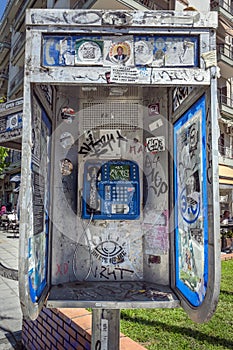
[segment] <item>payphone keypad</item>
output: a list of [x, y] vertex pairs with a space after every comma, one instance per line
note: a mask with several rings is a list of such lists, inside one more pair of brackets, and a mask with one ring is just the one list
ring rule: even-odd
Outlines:
[[132, 187], [122, 186], [113, 186], [112, 191], [112, 199], [113, 201], [124, 202], [128, 203], [131, 197], [132, 197], [132, 193], [134, 192], [135, 188], [131, 186]]

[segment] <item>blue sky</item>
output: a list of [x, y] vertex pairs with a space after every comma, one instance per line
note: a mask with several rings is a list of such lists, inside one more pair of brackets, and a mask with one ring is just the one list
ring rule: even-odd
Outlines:
[[6, 4], [8, 0], [0, 0], [0, 20], [1, 18], [3, 13], [5, 9]]

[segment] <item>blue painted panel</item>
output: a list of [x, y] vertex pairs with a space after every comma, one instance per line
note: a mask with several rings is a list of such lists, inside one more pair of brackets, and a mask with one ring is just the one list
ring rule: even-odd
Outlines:
[[33, 236], [30, 237], [28, 243], [28, 279], [30, 296], [33, 303], [37, 303], [47, 285], [48, 265], [48, 249], [49, 227], [49, 201], [50, 185], [49, 181], [50, 177], [51, 145], [50, 146], [51, 123], [44, 110], [36, 100], [34, 100], [35, 109], [33, 113], [33, 142], [32, 161], [31, 165], [32, 169], [33, 205]]
[[175, 211], [175, 224], [176, 278], [176, 286], [188, 301], [195, 307], [201, 305], [205, 297], [208, 278], [208, 219], [206, 155], [206, 106], [205, 96], [202, 96], [174, 125], [174, 189]]

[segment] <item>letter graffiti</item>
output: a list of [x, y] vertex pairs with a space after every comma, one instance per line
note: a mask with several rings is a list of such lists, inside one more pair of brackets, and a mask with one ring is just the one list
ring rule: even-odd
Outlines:
[[137, 153], [140, 154], [138, 153], [143, 153], [144, 149], [143, 145], [141, 144], [137, 138], [134, 138], [134, 144], [132, 145], [130, 145], [129, 151], [130, 155], [132, 153], [136, 155]]
[[101, 266], [101, 271], [99, 271], [99, 269], [96, 265], [94, 276], [96, 278], [98, 277], [102, 279], [103, 278], [109, 280], [111, 276], [115, 280], [122, 280], [125, 278], [125, 274], [133, 274], [134, 272], [135, 271], [123, 268], [112, 268], [104, 266]]
[[66, 275], [68, 273], [69, 267], [69, 263], [67, 262], [65, 262], [61, 264], [57, 264], [57, 266], [56, 277], [58, 274], [62, 275]]
[[119, 130], [116, 130], [116, 134], [112, 133], [107, 133], [101, 136], [99, 139], [95, 140], [91, 132], [88, 132], [88, 136], [86, 140], [81, 147], [78, 153], [84, 155], [85, 158], [88, 155], [92, 157], [93, 156], [98, 157], [106, 153], [110, 149], [112, 152], [113, 150], [112, 144], [117, 142], [118, 139], [118, 146], [120, 147], [121, 140], [122, 141], [128, 142], [126, 141], [128, 140], [121, 135]]
[[199, 169], [194, 171], [190, 169], [184, 168], [182, 163], [180, 163], [179, 168], [179, 179], [182, 190], [181, 190], [179, 199], [180, 201], [180, 210], [182, 217], [187, 223], [191, 224], [195, 222], [198, 218], [200, 213], [201, 205], [201, 200], [200, 187], [201, 189]]
[[186, 189], [185, 187], [181, 193], [180, 199], [181, 203], [180, 207], [182, 216], [185, 221], [190, 224], [195, 222], [197, 219], [199, 215], [200, 211], [200, 193], [196, 199], [194, 200], [190, 199], [187, 195], [186, 193]]
[[152, 83], [159, 82], [169, 82], [173, 84], [179, 81], [180, 82], [201, 82], [206, 81], [208, 80], [208, 76], [202, 71], [198, 70], [199, 71], [193, 70], [190, 71], [186, 70], [179, 71], [171, 70], [167, 70], [159, 71], [155, 69], [153, 69], [152, 74]]
[[191, 87], [187, 87], [183, 86], [185, 87], [178, 87], [174, 88], [173, 93], [173, 111], [175, 111], [189, 95], [193, 88]]
[[[168, 189], [168, 185], [167, 185], [166, 181], [163, 180], [160, 174], [160, 171], [156, 169], [159, 161], [159, 157], [155, 155], [153, 159], [149, 156], [146, 156], [145, 163], [145, 174], [147, 178], [149, 186], [148, 190], [152, 189], [154, 192], [158, 197], [162, 194], [166, 193]], [[149, 172], [147, 174], [146, 170], [148, 170], [149, 168]], [[153, 164], [155, 164], [155, 168], [154, 169]]]

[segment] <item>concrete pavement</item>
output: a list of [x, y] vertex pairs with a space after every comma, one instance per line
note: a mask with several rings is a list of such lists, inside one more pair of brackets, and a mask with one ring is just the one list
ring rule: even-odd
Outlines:
[[[9, 275], [9, 271], [4, 269], [4, 267], [11, 269], [18, 270], [18, 253], [19, 237], [10, 232], [4, 231], [0, 228], [0, 350], [22, 349], [21, 341], [22, 319], [22, 314], [19, 301], [18, 282], [19, 281], [10, 279], [2, 276]], [[12, 277], [17, 279], [17, 273], [13, 272]]]

